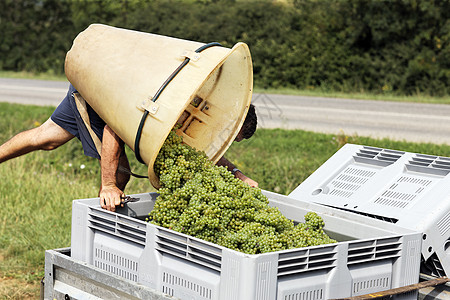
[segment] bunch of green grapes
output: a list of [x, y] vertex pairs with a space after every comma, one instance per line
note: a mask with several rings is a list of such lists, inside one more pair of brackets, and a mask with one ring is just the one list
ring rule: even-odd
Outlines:
[[187, 145], [182, 143], [182, 138], [172, 130], [159, 153], [154, 165], [155, 174], [159, 177], [161, 186], [158, 197], [153, 210], [149, 214], [147, 220], [155, 224], [239, 251], [250, 254], [255, 254], [336, 242], [323, 232], [324, 222], [316, 213], [310, 212], [305, 215], [305, 222], [294, 225], [293, 221], [284, 217], [278, 208], [269, 206], [269, 201], [259, 188], [253, 188], [237, 178], [224, 167], [215, 166], [207, 157], [205, 153], [198, 151]]

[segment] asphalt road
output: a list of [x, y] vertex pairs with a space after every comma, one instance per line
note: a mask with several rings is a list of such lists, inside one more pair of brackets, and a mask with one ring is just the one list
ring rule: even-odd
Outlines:
[[7, 102], [25, 104], [30, 104], [48, 106], [57, 106], [64, 97], [66, 95], [69, 84], [67, 81], [54, 81], [34, 80], [22, 79], [0, 78], [0, 102]]
[[[252, 100], [256, 107], [258, 117], [259, 127], [264, 128], [301, 129], [317, 132], [330, 133], [342, 133], [349, 135], [369, 136], [375, 138], [388, 138], [396, 140], [404, 140], [416, 142], [427, 142], [439, 144], [450, 144], [450, 105], [410, 103], [396, 102], [313, 97], [260, 94], [254, 94]], [[68, 82], [0, 78], [0, 102], [11, 102], [24, 104], [45, 105], [57, 106], [67, 92]]]

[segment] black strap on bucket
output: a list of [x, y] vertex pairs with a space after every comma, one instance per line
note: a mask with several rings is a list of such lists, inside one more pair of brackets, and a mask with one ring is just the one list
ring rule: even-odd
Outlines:
[[[136, 135], [135, 142], [135, 154], [136, 158], [140, 163], [145, 164], [142, 159], [140, 153], [140, 148], [139, 146], [142, 132], [145, 121], [150, 111], [145, 110], [140, 122]], [[180, 65], [167, 79], [159, 89], [156, 93], [154, 97], [152, 98], [152, 102], [156, 102], [162, 92], [172, 80], [184, 67], [184, 66], [188, 64], [191, 58], [186, 57], [184, 61]], [[213, 42], [203, 45], [194, 52], [199, 53], [204, 50], [213, 46], [221, 46], [221, 43]]]

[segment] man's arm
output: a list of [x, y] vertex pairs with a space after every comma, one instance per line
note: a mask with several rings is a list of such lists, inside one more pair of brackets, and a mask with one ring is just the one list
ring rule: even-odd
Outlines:
[[237, 178], [238, 178], [248, 184], [252, 187], [258, 187], [258, 183], [245, 175], [238, 169], [236, 168], [234, 164], [233, 164], [229, 161], [223, 156], [215, 165], [227, 167], [226, 168], [231, 172], [235, 174], [233, 175]]
[[107, 124], [104, 129], [102, 144], [102, 152], [100, 164], [101, 164], [101, 176], [100, 203], [103, 208], [111, 211], [115, 211], [115, 207], [120, 205], [121, 201], [121, 197], [125, 194], [117, 186], [117, 180], [116, 173], [118, 168], [120, 156], [124, 147], [124, 143], [112, 129]]

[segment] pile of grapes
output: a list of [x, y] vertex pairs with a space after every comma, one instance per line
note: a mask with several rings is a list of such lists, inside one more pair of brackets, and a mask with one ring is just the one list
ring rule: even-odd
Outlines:
[[154, 207], [146, 221], [183, 233], [239, 251], [250, 254], [256, 254], [287, 249], [311, 246], [336, 242], [323, 232], [324, 222], [316, 213], [310, 212], [305, 215], [305, 222], [294, 225], [293, 221], [288, 219], [282, 215], [278, 208], [270, 207], [267, 197], [263, 195], [259, 188], [252, 188], [242, 181], [236, 178], [224, 167], [215, 166], [204, 153], [198, 151], [187, 145], [182, 143], [182, 138], [172, 130], [161, 149], [154, 165], [155, 174], [160, 178], [159, 196]]

